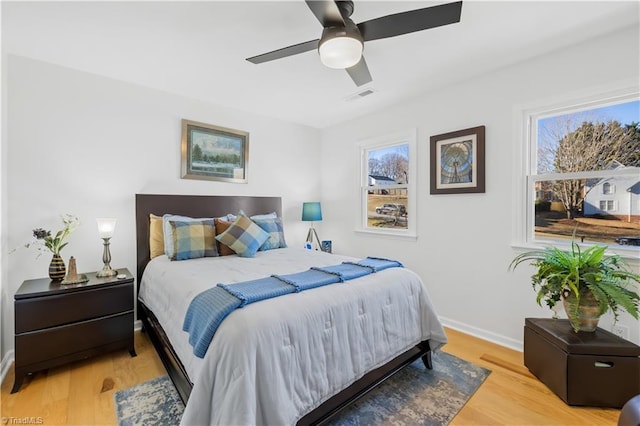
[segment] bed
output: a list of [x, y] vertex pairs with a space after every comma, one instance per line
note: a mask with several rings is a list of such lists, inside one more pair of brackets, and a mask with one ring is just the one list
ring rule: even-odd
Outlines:
[[[172, 262], [164, 255], [151, 260], [149, 238], [149, 215], [173, 214], [194, 217], [218, 217], [242, 210], [248, 215], [273, 212], [282, 217], [281, 198], [275, 197], [211, 196], [136, 194], [138, 314], [180, 396], [186, 404], [184, 422], [202, 424], [228, 423], [257, 424], [320, 424], [404, 367], [420, 358], [431, 369], [431, 351], [446, 343], [446, 336], [433, 310], [425, 288], [418, 276], [405, 268], [394, 268], [351, 281], [347, 284], [331, 285], [251, 304], [232, 312], [219, 327], [203, 359], [192, 355], [186, 332], [181, 331], [182, 319], [191, 297], [206, 287], [203, 276], [212, 283], [241, 281], [240, 276], [251, 280], [272, 273], [290, 273], [306, 269], [310, 266], [328, 266], [353, 258], [294, 248], [285, 248], [258, 252], [255, 257], [226, 256]], [[397, 308], [404, 303], [418, 308]]]

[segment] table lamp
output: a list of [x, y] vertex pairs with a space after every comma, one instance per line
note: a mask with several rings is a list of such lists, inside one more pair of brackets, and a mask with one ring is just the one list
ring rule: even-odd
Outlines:
[[103, 251], [103, 262], [104, 264], [103, 269], [96, 274], [97, 277], [109, 277], [117, 275], [117, 271], [112, 269], [110, 265], [111, 257], [109, 247], [110, 243], [109, 239], [113, 236], [117, 219], [113, 218], [97, 218], [96, 221], [97, 221], [99, 237], [103, 239], [104, 250]]
[[[302, 212], [302, 221], [308, 221], [312, 222], [307, 235], [306, 242], [312, 247], [316, 250], [319, 250], [320, 245], [320, 241], [315, 229], [313, 225], [313, 222], [322, 220], [322, 215], [321, 206], [320, 202], [304, 202]], [[314, 242], [314, 236], [315, 238], [315, 245]]]

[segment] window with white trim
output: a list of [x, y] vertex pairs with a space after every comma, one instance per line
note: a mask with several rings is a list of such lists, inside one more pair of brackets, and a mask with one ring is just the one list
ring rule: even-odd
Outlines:
[[613, 200], [600, 200], [600, 209], [604, 212], [616, 211], [615, 205], [615, 201]]
[[411, 237], [416, 237], [415, 210], [415, 181], [416, 173], [415, 169], [416, 129], [412, 130], [365, 140], [360, 143], [361, 178], [360, 183], [361, 202], [359, 231]]
[[615, 185], [609, 182], [605, 182], [602, 186], [602, 194], [608, 195], [616, 193], [615, 192]]
[[640, 211], [636, 208], [640, 193], [640, 98], [637, 93], [627, 95], [595, 99], [586, 102], [569, 104], [525, 112], [525, 120], [529, 130], [527, 135], [528, 155], [526, 174], [526, 217], [525, 242], [533, 243], [572, 238], [574, 230], [583, 242], [602, 243], [617, 245], [615, 238], [625, 236], [640, 236]]

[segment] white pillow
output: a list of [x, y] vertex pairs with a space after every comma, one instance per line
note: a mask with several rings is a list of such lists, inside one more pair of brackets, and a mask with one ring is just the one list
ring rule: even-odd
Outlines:
[[266, 214], [254, 215], [250, 217], [252, 220], [269, 219], [273, 219], [277, 218], [277, 214], [274, 212], [273, 212]]
[[[250, 219], [254, 220], [259, 219], [273, 219], [277, 218], [277, 216], [276, 212], [271, 212], [271, 213], [256, 215], [250, 217]], [[234, 222], [237, 220], [238, 216], [234, 214], [230, 213], [225, 215], [218, 218], [219, 219], [228, 222]], [[238, 214], [240, 215], [245, 215], [245, 214], [241, 209]]]

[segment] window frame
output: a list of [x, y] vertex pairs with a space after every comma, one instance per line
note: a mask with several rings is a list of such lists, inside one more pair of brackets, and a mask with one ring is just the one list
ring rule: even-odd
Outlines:
[[[608, 170], [573, 173], [557, 173], [537, 174], [537, 120], [546, 117], [588, 110], [626, 102], [640, 100], [640, 86], [632, 85], [625, 88], [593, 92], [590, 96], [557, 98], [526, 105], [515, 105], [514, 110], [515, 133], [521, 141], [514, 149], [513, 173], [516, 178], [513, 182], [514, 221], [512, 228], [513, 239], [511, 246], [526, 249], [539, 248], [550, 245], [567, 246], [571, 244], [570, 240], [558, 239], [536, 239], [534, 227], [535, 219], [535, 183], [544, 181], [600, 178], [635, 175], [633, 170]], [[621, 255], [637, 257], [637, 249], [621, 246], [612, 246], [608, 249]]]
[[[393, 133], [361, 140], [357, 143], [360, 166], [360, 170], [358, 178], [359, 204], [357, 225], [355, 232], [360, 233], [406, 239], [417, 239], [417, 207], [416, 191], [417, 169], [417, 128], [413, 128]], [[408, 220], [406, 229], [374, 228], [367, 226], [367, 196], [369, 190], [384, 189], [403, 189], [407, 189], [407, 214]], [[381, 149], [405, 144], [409, 147], [409, 178], [407, 184], [379, 185], [369, 186], [368, 159], [367, 151]]]
[[[606, 199], [600, 199], [599, 202], [599, 210], [606, 212], [616, 212], [617, 210], [617, 204], [616, 200]], [[604, 209], [602, 206], [603, 202], [604, 204]], [[610, 203], [611, 204], [611, 208], [609, 208]]]

